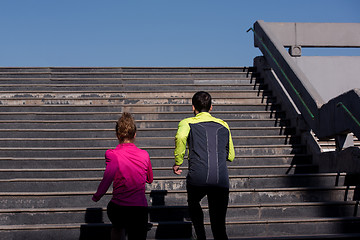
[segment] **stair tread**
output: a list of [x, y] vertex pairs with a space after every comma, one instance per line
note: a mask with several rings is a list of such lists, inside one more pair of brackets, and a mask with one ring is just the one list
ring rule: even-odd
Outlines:
[[[279, 192], [302, 191], [312, 191], [345, 190], [355, 190], [357, 186], [322, 186], [320, 187], [294, 187], [272, 188], [245, 188], [229, 189], [230, 193], [245, 192]], [[55, 191], [53, 192], [0, 192], [0, 196], [38, 196], [63, 196], [70, 195], [68, 196], [75, 195], [92, 195], [95, 193], [92, 191], [65, 191], [61, 192]], [[186, 193], [186, 190], [167, 190], [167, 194]], [[145, 194], [150, 194], [152, 190], [147, 190]], [[111, 195], [111, 192], [108, 192], [107, 195]]]
[[[16, 161], [25, 160], [37, 160], [41, 161], [48, 160], [66, 160], [70, 161], [75, 160], [104, 160], [104, 157], [65, 157], [47, 157], [43, 158], [39, 157], [12, 157], [8, 156], [10, 157], [0, 157], [0, 160], [12, 160]], [[236, 156], [234, 162], [236, 159], [251, 158], [280, 158], [278, 157], [293, 158], [295, 154], [276, 154], [274, 155], [255, 155], [257, 156], [251, 155], [246, 155]], [[172, 159], [175, 157], [171, 155], [172, 156], [152, 156], [151, 160], [158, 159]], [[308, 154], [297, 154], [295, 155], [298, 156], [308, 157], [312, 155]]]
[[[84, 137], [80, 138], [76, 137], [66, 137], [68, 138], [59, 137], [53, 138], [55, 137], [41, 137], [33, 138], [35, 137], [25, 138], [17, 138], [11, 137], [13, 138], [1, 138], [0, 141], [41, 141], [45, 140], [52, 141], [91, 141], [96, 140], [100, 141], [105, 140], [117, 140], [116, 137]], [[254, 136], [250, 135], [252, 136], [235, 136], [231, 138], [234, 139], [256, 139], [260, 138], [265, 139], [288, 139], [288, 137], [286, 136], [278, 135], [258, 136]], [[136, 138], [138, 139], [136, 140], [156, 139], [160, 139], [171, 140], [175, 138], [173, 137], [167, 137], [159, 136], [155, 137], [145, 136], [140, 136]], [[19, 129], [21, 130], [16, 130], [18, 131], [25, 130], [42, 131], [46, 131], [46, 129]], [[55, 131], [60, 129], [48, 129]], [[78, 129], [85, 131], [90, 129]], [[72, 130], [70, 129], [65, 129], [68, 130]], [[170, 130], [174, 130], [176, 129], [172, 129]], [[114, 131], [113, 129], [110, 130]]]
[[[318, 206], [341, 205], [353, 205], [357, 204], [357, 201], [331, 201], [327, 202], [304, 202], [282, 203], [270, 203], [248, 204], [229, 204], [228, 208], [250, 208], [279, 207], [289, 207], [312, 206]], [[84, 212], [88, 209], [85, 207], [66, 207], [62, 208], [18, 208], [0, 209], [0, 213], [17, 213], [15, 212], [24, 213], [28, 213], [45, 212], [43, 213], [52, 212]], [[172, 208], [188, 208], [188, 205], [180, 206], [179, 205], [173, 206], [166, 205], [164, 206], [150, 206], [148, 207], [154, 209], [165, 208], [163, 209]], [[105, 211], [106, 211], [106, 207], [98, 207]], [[209, 207], [205, 205], [201, 207], [205, 209]]]
[[[7, 91], [1, 91], [1, 93], [20, 93], [18, 94], [25, 93], [67, 93], [65, 94], [72, 93], [99, 93], [99, 91], [97, 90], [92, 90], [78, 91], [80, 90], [72, 91], [64, 91], [58, 90], [60, 91], [56, 91], [50, 90], [52, 91], [42, 90], [21, 90], [17, 91], [13, 90], [14, 91], [9, 91], [5, 90]], [[210, 94], [219, 93], [227, 93], [225, 94], [232, 93], [257, 93], [260, 91], [258, 90], [234, 90], [229, 89], [225, 90], [217, 90], [209, 91]], [[146, 91], [142, 90], [135, 91], [133, 90], [124, 90], [120, 92], [123, 93], [169, 93], [169, 91], [165, 90], [153, 90], [155, 91], [150, 90]], [[114, 90], [102, 90], [101, 93], [115, 93], [119, 94], [119, 92]], [[187, 93], [194, 94], [194, 90], [182, 90], [177, 92], [181, 93]]]
[[[89, 107], [93, 108], [98, 107], [96, 108], [102, 107], [106, 108], [121, 107], [143, 108], [160, 107], [158, 106], [165, 107], [176, 107], [183, 106], [188, 108], [190, 106], [183, 104], [175, 104], [177, 103], [172, 104], [168, 103], [148, 104], [139, 103], [141, 104], [126, 104], [118, 103], [112, 104], [108, 102], [106, 103], [108, 104], [90, 104], [92, 105], [86, 104], [77, 105], [71, 104], [62, 104], [52, 103], [30, 104], [26, 104], [25, 106], [19, 105], [17, 104], [19, 103], [9, 104], [4, 104], [4, 103], [0, 105], [1, 108], [11, 108], [15, 107], [22, 108], [33, 107], [37, 107], [41, 108], [48, 107], [55, 108], [66, 107], [70, 108], [71, 107], [75, 108], [80, 107], [78, 108], [85, 107]], [[227, 103], [223, 103], [213, 104], [214, 107], [228, 106], [228, 104], [230, 104], [235, 107], [238, 106], [265, 106], [268, 104], [264, 103], [238, 103], [234, 102], [230, 103], [231, 102]], [[74, 100], [74, 99], [62, 99], [62, 100], [67, 101]], [[75, 100], [83, 101], [85, 99], [75, 99]], [[220, 112], [215, 110], [214, 110], [214, 112]], [[254, 111], [250, 111], [248, 112], [252, 112]]]
[[[256, 237], [232, 237], [228, 239], [231, 240], [308, 240], [315, 239], [313, 240], [320, 239], [318, 240], [331, 239], [356, 239], [360, 238], [360, 233], [339, 233], [335, 234], [314, 234], [310, 235], [306, 234], [302, 235], [298, 234], [298, 235], [275, 236], [271, 236], [261, 237], [262, 236]], [[191, 240], [189, 239], [183, 239], [186, 240]], [[214, 240], [210, 238], [209, 240]]]
[[[8, 150], [9, 151], [21, 150], [24, 151], [28, 150], [33, 151], [40, 151], [45, 150], [43, 151], [52, 150], [102, 150], [106, 151], [108, 149], [112, 147], [113, 146], [108, 146], [110, 147], [0, 147], [0, 150], [4, 151]], [[235, 145], [234, 148], [236, 149], [243, 148], [247, 149], [252, 148], [261, 148], [265, 149], [270, 148], [287, 148], [302, 147], [305, 145], [297, 144], [291, 144], [293, 145], [285, 144], [282, 145], [276, 144], [272, 145]], [[174, 146], [139, 146], [139, 148], [144, 149], [174, 149]]]
[[[295, 223], [300, 224], [298, 223], [313, 222], [313, 223], [320, 222], [327, 222], [350, 221], [360, 221], [360, 218], [356, 217], [331, 217], [333, 218], [325, 217], [320, 218], [311, 218], [283, 219], [261, 220], [254, 220], [232, 221], [226, 221], [227, 226], [228, 225], [251, 224], [263, 224]], [[0, 225], [0, 230], [33, 229], [53, 229], [76, 228], [81, 228], [79, 227], [85, 223], [72, 223], [68, 224], [37, 224], [29, 225], [31, 224], [23, 225]], [[183, 221], [174, 221], [171, 223], [183, 223]], [[153, 222], [153, 226], [157, 226], [159, 222]], [[210, 222], [205, 221], [204, 224], [206, 225], [210, 225]], [[167, 222], [170, 223], [172, 222]], [[103, 223], [106, 224], [108, 223]]]
[[[40, 182], [63, 181], [97, 181], [101, 180], [101, 176], [97, 177], [45, 177], [43, 178], [35, 177], [0, 179], [0, 182]], [[229, 176], [230, 179], [247, 178], [273, 178], [306, 177], [326, 177], [331, 176], [335, 177], [338, 176], [334, 174], [318, 173], [314, 173], [312, 174], [263, 174], [241, 175], [233, 175]], [[48, 168], [46, 169], [1, 169], [0, 173], [1, 172], [77, 172], [96, 171], [103, 172], [106, 168], [96, 168], [82, 169], [78, 168], [60, 169], [54, 169]], [[176, 179], [180, 180], [184, 180], [187, 178], [184, 176], [178, 176], [169, 174], [169, 176], [155, 176], [154, 179], [155, 181], [164, 180], [172, 180]], [[154, 167], [153, 170], [165, 170], [171, 172], [172, 168], [170, 167], [164, 168], [160, 168]], [[274, 166], [274, 168], [278, 167], [282, 168], [286, 166]], [[230, 166], [229, 169], [233, 169]], [[270, 167], [264, 167], [267, 168], [272, 168]]]

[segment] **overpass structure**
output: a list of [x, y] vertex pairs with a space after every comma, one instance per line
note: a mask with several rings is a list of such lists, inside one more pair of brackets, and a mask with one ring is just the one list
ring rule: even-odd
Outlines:
[[[348, 147], [354, 146], [353, 136], [359, 138], [360, 134], [360, 56], [302, 56], [302, 48], [360, 48], [360, 23], [269, 23], [262, 21], [257, 21], [251, 29], [254, 33], [254, 44], [264, 53], [264, 57], [255, 59], [254, 64], [265, 78], [281, 93], [283, 102], [287, 102], [288, 109], [293, 109], [291, 116], [297, 120], [299, 116], [305, 121], [305, 125], [320, 139], [335, 139], [337, 151], [340, 151]], [[328, 161], [329, 153], [324, 159], [315, 153], [321, 167], [325, 171], [332, 169], [332, 171], [359, 171], [356, 152], [353, 161], [341, 164], [337, 161]], [[342, 159], [341, 153], [337, 158]]]

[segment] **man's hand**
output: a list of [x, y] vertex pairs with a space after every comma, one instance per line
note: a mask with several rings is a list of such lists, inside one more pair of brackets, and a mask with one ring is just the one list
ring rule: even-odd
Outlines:
[[183, 172], [182, 171], [180, 168], [180, 165], [176, 165], [176, 163], [173, 167], [173, 170], [174, 174], [179, 175]]

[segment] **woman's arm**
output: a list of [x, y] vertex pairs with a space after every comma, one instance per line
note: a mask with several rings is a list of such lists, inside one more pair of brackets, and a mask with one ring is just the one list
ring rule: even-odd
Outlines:
[[103, 178], [98, 187], [97, 192], [93, 195], [92, 200], [96, 202], [100, 200], [105, 194], [111, 185], [118, 170], [118, 164], [116, 160], [116, 156], [113, 154], [112, 150], [108, 150], [105, 155], [106, 163], [106, 167]]

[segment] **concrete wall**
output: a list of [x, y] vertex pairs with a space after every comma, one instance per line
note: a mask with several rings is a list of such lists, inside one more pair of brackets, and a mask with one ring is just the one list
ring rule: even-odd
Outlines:
[[293, 59], [309, 80], [312, 85], [318, 92], [323, 101], [327, 102], [331, 99], [336, 97], [348, 91], [356, 88], [360, 88], [360, 56], [301, 56]]
[[[285, 47], [295, 47], [299, 46], [303, 48], [310, 47], [331, 47], [360, 48], [360, 23], [308, 23], [286, 22], [266, 22], [258, 21], [265, 24], [269, 34], [271, 34], [272, 41], [276, 41], [281, 45]], [[355, 88], [360, 88], [360, 56], [345, 57], [341, 56], [336, 56], [332, 57], [326, 56], [303, 56], [292, 58], [306, 77], [325, 103], [335, 97]], [[258, 46], [257, 41], [255, 41], [255, 46]]]
[[266, 22], [267, 27], [269, 28], [278, 39], [283, 46], [294, 46], [298, 45], [304, 47], [360, 47], [360, 23], [313, 23], [279, 22]]

